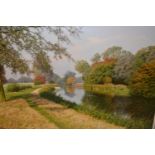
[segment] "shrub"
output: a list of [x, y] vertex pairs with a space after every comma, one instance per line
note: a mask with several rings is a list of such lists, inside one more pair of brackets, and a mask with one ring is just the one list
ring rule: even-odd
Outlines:
[[107, 76], [103, 78], [103, 83], [107, 84], [108, 83], [112, 83], [112, 78], [108, 76]]
[[40, 93], [47, 92], [54, 92], [55, 89], [53, 85], [47, 84], [49, 85], [45, 85], [41, 90]]
[[132, 78], [130, 86], [131, 92], [132, 95], [141, 96], [152, 98], [155, 97], [155, 59], [145, 64], [141, 67], [135, 72]]
[[11, 83], [13, 84], [8, 84], [7, 87], [7, 91], [10, 92], [17, 92], [25, 89], [32, 88], [32, 85], [21, 85], [23, 84]]
[[44, 76], [42, 75], [37, 75], [34, 80], [34, 84], [36, 85], [45, 84], [46, 81]]

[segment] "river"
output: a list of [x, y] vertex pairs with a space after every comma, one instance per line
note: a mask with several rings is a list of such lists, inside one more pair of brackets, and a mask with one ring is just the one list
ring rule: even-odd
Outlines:
[[141, 98], [133, 97], [113, 96], [103, 95], [99, 95], [87, 92], [83, 89], [76, 88], [72, 87], [67, 87], [65, 88], [61, 88], [57, 90], [56, 89], [56, 94], [60, 96], [66, 100], [73, 102], [79, 105], [85, 105], [85, 107], [90, 108], [92, 108], [98, 111], [103, 111], [107, 113], [112, 114], [118, 117], [122, 118], [126, 120], [133, 120], [137, 121], [138, 120], [142, 120], [145, 124], [145, 122], [149, 122], [150, 126], [148, 127], [151, 128], [155, 111], [155, 100]]

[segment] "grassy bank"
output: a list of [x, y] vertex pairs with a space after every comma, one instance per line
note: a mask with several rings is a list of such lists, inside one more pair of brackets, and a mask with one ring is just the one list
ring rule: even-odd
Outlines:
[[42, 91], [40, 94], [40, 96], [47, 99], [55, 102], [59, 104], [61, 104], [67, 107], [68, 108], [72, 108], [78, 111], [92, 116], [99, 119], [104, 120], [105, 120], [110, 123], [114, 123], [114, 124], [128, 128], [150, 128], [150, 127], [152, 123], [150, 120], [150, 122], [146, 122], [145, 120], [127, 120], [110, 113], [107, 113], [103, 111], [99, 111], [95, 109], [89, 108], [83, 104], [79, 105], [76, 104], [65, 100], [60, 97], [61, 96], [56, 96], [54, 92], [50, 91]]
[[0, 104], [0, 129], [26, 129], [39, 128], [57, 128], [57, 126], [53, 123], [49, 122], [44, 116], [39, 113], [34, 109], [30, 107], [28, 103], [23, 99], [14, 99], [16, 100], [11, 100]]
[[28, 98], [35, 89], [39, 88], [39, 86], [34, 86], [31, 88], [25, 89], [18, 92], [7, 92], [6, 90], [6, 99], [9, 100], [20, 98]]
[[[69, 108], [71, 108], [75, 110], [84, 114], [87, 114], [94, 117], [104, 121], [105, 120], [110, 123], [114, 124], [128, 128], [150, 128], [152, 122], [150, 122], [142, 120], [127, 120], [119, 117], [113, 114], [105, 112], [106, 111], [100, 111], [94, 108], [89, 108], [84, 104], [78, 105], [74, 103], [67, 101], [63, 99], [59, 96], [56, 96], [54, 92], [54, 86], [52, 85], [45, 85], [43, 86], [35, 86], [31, 88], [27, 89], [17, 92], [7, 92], [6, 95], [8, 100], [17, 99], [17, 98], [21, 98], [25, 99], [31, 108], [32, 108], [47, 119], [49, 123], [52, 123], [53, 122], [57, 127], [62, 128], [68, 128], [69, 125], [65, 122], [60, 119], [56, 118], [52, 115], [48, 115], [50, 114], [46, 111], [46, 109], [41, 106], [38, 106], [37, 103], [39, 101], [36, 101], [32, 100], [32, 95], [31, 93], [37, 88], [41, 88], [40, 95], [40, 96], [44, 98], [55, 102], [64, 106], [68, 109]], [[73, 126], [69, 127], [72, 128], [73, 128]]]
[[118, 85], [110, 84], [98, 85], [100, 84], [96, 85], [93, 85], [85, 84], [84, 87], [86, 91], [94, 93], [107, 95], [122, 96], [129, 96], [130, 94], [128, 87], [125, 85]]

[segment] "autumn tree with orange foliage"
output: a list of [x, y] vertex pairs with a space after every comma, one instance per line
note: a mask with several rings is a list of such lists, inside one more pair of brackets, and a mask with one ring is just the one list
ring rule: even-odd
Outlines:
[[141, 96], [151, 98], [155, 97], [155, 59], [145, 64], [136, 71], [133, 76], [132, 79], [130, 86], [131, 92], [132, 95]]

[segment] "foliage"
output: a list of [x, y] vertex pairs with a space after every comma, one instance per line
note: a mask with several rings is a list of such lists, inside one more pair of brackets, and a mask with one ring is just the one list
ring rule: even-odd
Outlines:
[[100, 61], [101, 57], [102, 56], [98, 53], [96, 53], [91, 60], [93, 62], [91, 63], [96, 63]]
[[108, 76], [105, 76], [103, 79], [103, 83], [105, 84], [110, 83], [112, 83], [112, 78]]
[[8, 84], [6, 90], [9, 92], [17, 92], [25, 89], [32, 88], [32, 85], [28, 84], [25, 85], [23, 84], [11, 83], [13, 84]]
[[85, 83], [94, 84], [99, 84], [103, 83], [103, 81], [104, 77], [108, 76], [110, 77], [112, 76], [112, 72], [114, 64], [113, 61], [109, 61], [111, 62], [102, 62], [94, 64], [93, 65], [91, 68], [90, 72], [89, 72], [85, 78]]
[[155, 97], [155, 59], [141, 66], [133, 75], [132, 80], [130, 86], [131, 91], [132, 95], [134, 95], [148, 97], [150, 98]]
[[142, 66], [143, 64], [148, 62], [153, 59], [155, 59], [155, 46], [148, 46], [148, 47], [140, 49], [136, 54], [135, 57], [133, 65], [133, 69], [136, 70]]
[[134, 55], [132, 53], [128, 52], [129, 53], [125, 53], [123, 54], [125, 55], [118, 57], [113, 70], [113, 75], [112, 75], [114, 83], [117, 83], [128, 84], [131, 78], [132, 72], [133, 72], [133, 68], [132, 65], [133, 67]]
[[104, 59], [109, 58], [117, 59], [123, 56], [128, 54], [129, 52], [125, 50], [121, 47], [117, 46], [113, 46], [109, 48], [103, 53], [103, 57]]
[[[21, 54], [23, 50], [33, 55], [33, 54], [37, 53], [50, 51], [54, 51], [57, 56], [64, 55], [69, 56], [69, 54], [67, 54], [66, 48], [62, 46], [63, 42], [67, 44], [71, 42], [69, 36], [74, 36], [79, 34], [79, 28], [75, 27], [31, 27], [17, 26], [13, 27], [9, 26], [4, 26], [0, 27], [0, 41], [1, 39], [0, 46], [0, 51], [1, 49], [0, 57], [1, 61], [0, 63], [1, 65], [5, 65], [11, 68], [15, 71], [19, 70], [18, 66], [19, 68], [21, 63], [26, 62], [21, 58]], [[45, 38], [44, 32], [53, 35], [58, 39], [58, 43], [53, 43]], [[23, 68], [22, 71], [24, 71]]]
[[85, 84], [84, 87], [86, 91], [94, 93], [108, 95], [123, 96], [129, 96], [129, 90], [127, 86], [123, 85], [119, 85], [107, 84], [102, 85], [94, 84], [96, 85]]
[[49, 92], [47, 91], [51, 92], [50, 91], [52, 92], [56, 89], [54, 88], [55, 86], [51, 84], [47, 84], [45, 85], [41, 88], [40, 93], [45, 92]]
[[52, 79], [53, 73], [52, 67], [50, 62], [50, 58], [49, 57], [45, 52], [42, 51], [38, 53], [35, 53], [34, 57], [33, 70], [33, 71], [35, 75], [40, 74], [46, 75], [45, 76], [47, 81], [50, 81]]
[[84, 60], [79, 60], [81, 61], [77, 61], [75, 67], [76, 70], [84, 76], [89, 70], [90, 68], [90, 66], [88, 62]]
[[45, 84], [46, 80], [44, 76], [42, 75], [37, 75], [34, 79], [34, 84], [36, 85]]
[[[67, 51], [67, 50], [64, 46], [65, 44], [69, 44], [70, 42], [70, 37], [68, 36], [76, 36], [80, 33], [80, 29], [76, 27], [43, 27], [37, 26], [39, 27], [35, 27], [29, 26], [31, 27], [17, 26], [3, 26], [1, 27], [0, 28], [0, 74], [4, 68], [4, 66], [10, 68], [14, 73], [18, 72], [23, 73], [28, 72], [29, 67], [28, 63], [23, 57], [22, 53], [28, 53], [32, 55], [33, 57], [37, 53], [43, 52], [44, 54], [50, 52], [54, 52], [56, 58], [61, 56], [62, 55], [66, 56], [70, 58], [70, 56]], [[48, 33], [50, 35], [54, 35], [58, 41], [59, 42], [53, 43], [46, 38], [44, 34], [44, 33]], [[0, 78], [2, 82], [2, 75], [1, 75]], [[0, 92], [3, 96], [4, 96], [2, 92], [1, 90]], [[0, 87], [3, 87], [1, 82]], [[3, 71], [3, 76], [5, 76], [4, 73]], [[0, 88], [0, 90], [4, 89]]]

